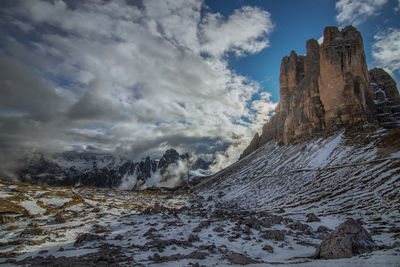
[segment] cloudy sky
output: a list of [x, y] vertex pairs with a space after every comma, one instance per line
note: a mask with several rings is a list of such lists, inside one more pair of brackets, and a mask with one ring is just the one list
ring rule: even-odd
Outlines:
[[169, 147], [217, 159], [215, 169], [234, 161], [255, 133], [269, 117], [279, 99], [279, 70], [281, 58], [294, 50], [301, 54], [305, 53], [305, 41], [311, 38], [319, 39], [326, 25], [344, 26], [350, 24], [356, 25], [363, 35], [368, 65], [385, 67], [400, 82], [400, 0], [328, 0], [280, 1], [232, 0], [228, 1], [178, 0], [48, 0], [2, 0], [0, 10], [0, 161], [35, 151], [55, 152], [69, 150], [107, 151], [139, 159], [148, 155], [156, 157]]

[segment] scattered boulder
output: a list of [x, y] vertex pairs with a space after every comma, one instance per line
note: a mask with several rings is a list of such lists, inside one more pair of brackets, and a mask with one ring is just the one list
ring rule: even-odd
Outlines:
[[293, 230], [296, 230], [303, 231], [303, 232], [310, 229], [310, 227], [308, 225], [300, 223], [298, 220], [297, 222], [287, 225], [287, 227]]
[[389, 232], [394, 233], [400, 233], [400, 227], [391, 227], [389, 230]]
[[265, 245], [262, 249], [263, 250], [270, 252], [268, 253], [273, 253], [274, 251], [273, 247], [269, 245]]
[[94, 213], [98, 213], [102, 210], [98, 207], [96, 207], [92, 209], [92, 212]]
[[204, 221], [200, 222], [198, 226], [194, 228], [192, 232], [196, 233], [201, 231], [204, 228], [208, 227], [210, 224], [211, 223], [207, 221]]
[[326, 233], [330, 231], [330, 229], [326, 227], [321, 225], [321, 227], [320, 225], [317, 229], [317, 232], [322, 233]]
[[194, 234], [190, 234], [188, 238], [188, 239], [189, 242], [193, 242], [200, 241], [200, 239], [198, 235]]
[[216, 227], [212, 230], [215, 232], [219, 233], [224, 232], [224, 228], [220, 226]]
[[262, 221], [262, 226], [267, 227], [265, 228], [269, 228], [272, 225], [279, 224], [283, 221], [283, 217], [278, 215], [272, 215], [271, 217], [267, 218]]
[[246, 226], [242, 229], [243, 234], [249, 235], [252, 234], [251, 229], [250, 231], [250, 227]]
[[279, 241], [283, 241], [285, 239], [285, 235], [284, 235], [283, 231], [279, 230], [266, 230], [262, 232], [263, 234], [259, 237], [266, 239], [273, 239]]
[[282, 208], [281, 208], [277, 211], [275, 212], [279, 213], [285, 213], [285, 210]]
[[188, 241], [182, 240], [172, 239], [164, 240], [158, 239], [156, 239], [145, 243], [145, 249], [156, 248], [160, 251], [161, 251], [167, 247], [173, 245], [174, 245], [185, 248], [190, 247], [192, 247], [192, 243]]
[[202, 260], [207, 258], [206, 257], [210, 254], [196, 250], [192, 252], [187, 255], [186, 254], [186, 258]]
[[253, 264], [262, 263], [243, 254], [233, 252], [229, 255], [225, 255], [223, 258], [228, 260], [231, 264], [237, 264], [242, 265]]
[[106, 239], [102, 236], [96, 235], [97, 234], [86, 233], [82, 233], [78, 235], [74, 243], [74, 247], [78, 247], [82, 245], [85, 242], [87, 242], [96, 241], [102, 240]]
[[159, 202], [156, 202], [154, 206], [153, 211], [155, 213], [160, 213], [162, 208], [162, 207]]
[[306, 222], [319, 222], [320, 220], [314, 213], [310, 213], [306, 215], [307, 219]]
[[145, 233], [144, 232], [144, 236], [152, 236], [154, 231], [155, 233], [157, 230], [157, 229], [153, 227], [151, 228]]
[[149, 256], [148, 259], [155, 262], [160, 263], [162, 262], [177, 261], [184, 259], [196, 259], [201, 260], [206, 259], [206, 258], [209, 254], [204, 252], [198, 251], [194, 251], [186, 255], [178, 254], [180, 253], [167, 256], [161, 256], [157, 253], [156, 252], [153, 256]]
[[250, 228], [252, 228], [258, 230], [260, 229], [260, 222], [256, 219], [258, 218], [252, 217], [249, 218], [242, 223]]
[[23, 232], [22, 231], [20, 235], [21, 237], [28, 236], [38, 236], [38, 235], [42, 236], [47, 234], [47, 232], [41, 228], [39, 226], [37, 223], [30, 223]]
[[324, 259], [348, 258], [361, 253], [371, 252], [376, 246], [369, 233], [358, 223], [353, 219], [349, 218], [324, 239], [316, 251], [314, 257]]
[[216, 246], [214, 243], [210, 245], [209, 244], [205, 245], [202, 245], [198, 246], [198, 249], [203, 250], [207, 250], [212, 253], [215, 253]]
[[58, 213], [57, 213], [54, 218], [55, 218], [55, 220], [56, 222], [62, 224], [60, 223], [64, 223], [66, 222], [66, 218], [60, 214]]
[[101, 233], [108, 233], [111, 231], [106, 227], [102, 225], [96, 224], [94, 226], [93, 225], [94, 231], [96, 234]]
[[123, 238], [124, 237], [120, 234], [119, 234], [115, 236], [114, 239], [115, 240], [122, 240]]

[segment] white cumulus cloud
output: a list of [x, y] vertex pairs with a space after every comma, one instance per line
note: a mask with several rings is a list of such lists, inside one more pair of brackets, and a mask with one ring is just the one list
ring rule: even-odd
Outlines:
[[338, 12], [336, 19], [340, 25], [351, 24], [356, 26], [364, 22], [367, 18], [378, 14], [379, 10], [383, 5], [387, 3], [387, 0], [341, 0], [335, 3], [336, 8]]
[[375, 42], [373, 45], [372, 55], [377, 65], [386, 69], [392, 72], [400, 73], [400, 29], [391, 28], [391, 29], [379, 33], [374, 36]]

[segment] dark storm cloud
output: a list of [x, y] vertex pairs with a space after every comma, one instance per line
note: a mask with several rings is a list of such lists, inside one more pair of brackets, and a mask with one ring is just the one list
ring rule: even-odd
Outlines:
[[[0, 152], [4, 156], [7, 149], [14, 148], [17, 153], [46, 150], [57, 151], [95, 148], [99, 151], [122, 153], [138, 158], [147, 155], [158, 155], [168, 147], [177, 147], [181, 152], [192, 151], [202, 154], [217, 154], [218, 168], [234, 160], [266, 117], [255, 116], [248, 108], [248, 103], [259, 88], [257, 84], [229, 69], [224, 55], [232, 52], [238, 56], [257, 53], [269, 45], [268, 36], [273, 28], [269, 12], [253, 7], [242, 7], [228, 17], [209, 12], [201, 0], [147, 1], [103, 1], [99, 0], [81, 1], [39, 1], [7, 1], [7, 6], [0, 11], [2, 15], [1, 25], [6, 25], [3, 36], [0, 40], [0, 82], [1, 86], [0, 143], [10, 145], [2, 147]], [[267, 114], [275, 107], [267, 95], [250, 105], [253, 109]], [[226, 157], [225, 150], [232, 156]]]
[[46, 121], [60, 113], [64, 105], [62, 97], [57, 94], [49, 83], [34, 74], [31, 69], [19, 62], [10, 58], [4, 57], [0, 59], [0, 86], [2, 94], [0, 100], [0, 109], [4, 112], [13, 113], [15, 112], [22, 113], [26, 116], [39, 121]]

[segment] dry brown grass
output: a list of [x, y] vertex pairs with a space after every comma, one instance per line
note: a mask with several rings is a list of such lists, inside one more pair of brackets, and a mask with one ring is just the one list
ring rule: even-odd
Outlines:
[[0, 214], [4, 214], [8, 213], [13, 214], [20, 214], [24, 215], [31, 216], [28, 210], [27, 210], [23, 207], [11, 201], [4, 199], [0, 199]]
[[57, 191], [49, 191], [44, 193], [40, 196], [41, 198], [52, 197], [62, 197], [71, 198], [73, 194], [72, 192], [68, 192], [56, 190]]
[[19, 194], [14, 194], [10, 197], [9, 197], [6, 199], [10, 201], [21, 202], [25, 200], [31, 200], [30, 198], [25, 195], [21, 193]]
[[8, 227], [4, 229], [7, 231], [14, 231], [20, 228], [19, 226], [15, 225], [10, 225], [12, 226], [8, 226]]
[[0, 185], [4, 187], [9, 187], [7, 186], [12, 185], [8, 182], [0, 180]]
[[62, 208], [63, 209], [70, 208], [68, 207], [74, 206], [79, 204], [83, 204], [89, 206], [91, 206], [87, 203], [86, 203], [83, 197], [79, 195], [75, 194], [72, 196], [72, 200], [71, 200], [63, 205]]
[[60, 211], [60, 209], [59, 208], [55, 208], [51, 206], [44, 204], [42, 200], [37, 200], [37, 202], [36, 202], [38, 206], [46, 210], [45, 214], [47, 214], [56, 213]]

